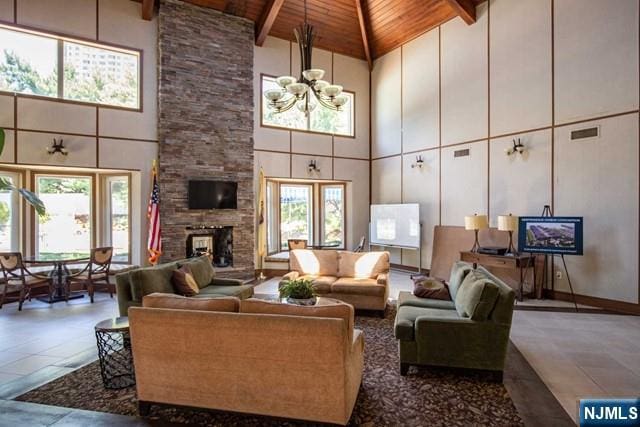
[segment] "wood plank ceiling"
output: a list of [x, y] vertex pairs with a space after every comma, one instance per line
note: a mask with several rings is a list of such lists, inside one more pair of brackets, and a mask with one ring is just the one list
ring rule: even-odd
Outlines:
[[[308, 20], [315, 28], [317, 33], [315, 47], [370, 61], [379, 57], [417, 36], [459, 15], [468, 24], [475, 22], [475, 7], [486, 0], [307, 0]], [[294, 41], [293, 28], [304, 21], [304, 0], [184, 0], [197, 5], [207, 7], [252, 20], [256, 23], [256, 41], [258, 45], [262, 44], [267, 35]], [[143, 17], [148, 20], [155, 0], [142, 0]]]

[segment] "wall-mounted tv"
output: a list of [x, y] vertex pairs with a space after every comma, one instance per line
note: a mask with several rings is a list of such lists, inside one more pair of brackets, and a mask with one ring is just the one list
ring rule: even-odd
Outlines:
[[190, 180], [188, 184], [188, 203], [189, 209], [237, 209], [237, 182], [216, 181], [204, 180]]
[[583, 255], [583, 217], [520, 217], [519, 222], [518, 245], [518, 252], [524, 252], [550, 254]]

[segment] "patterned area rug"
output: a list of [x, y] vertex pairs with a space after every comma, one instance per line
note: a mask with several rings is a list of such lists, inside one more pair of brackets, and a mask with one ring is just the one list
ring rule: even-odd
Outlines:
[[[518, 426], [524, 425], [503, 385], [491, 382], [481, 374], [464, 374], [444, 369], [419, 369], [412, 367], [407, 377], [400, 377], [397, 344], [393, 334], [393, 321], [396, 309], [389, 309], [385, 318], [357, 316], [356, 325], [365, 333], [365, 367], [361, 389], [349, 425], [382, 426]], [[16, 400], [126, 415], [137, 415], [135, 387], [114, 391], [103, 389], [97, 361], [69, 374], [20, 396]], [[278, 420], [265, 417], [153, 405], [149, 419], [167, 422], [206, 426], [282, 426], [305, 425], [309, 423]]]

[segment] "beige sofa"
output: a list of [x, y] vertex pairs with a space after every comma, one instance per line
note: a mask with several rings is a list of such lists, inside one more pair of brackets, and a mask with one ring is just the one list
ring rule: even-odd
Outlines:
[[354, 329], [354, 310], [350, 305], [320, 298], [317, 306], [303, 307], [251, 299], [241, 301], [236, 298], [196, 299], [166, 294], [154, 294], [144, 297], [142, 306], [128, 309], [140, 415], [147, 414], [151, 403], [158, 403], [203, 408], [346, 425], [351, 415], [362, 379], [364, 342], [362, 332]]
[[385, 310], [389, 292], [389, 273], [390, 265], [388, 252], [367, 252], [357, 253], [345, 251], [297, 249], [290, 251], [290, 272], [283, 276], [281, 283], [285, 281], [300, 278], [307, 278], [313, 281], [313, 285], [317, 295], [338, 299], [353, 305], [356, 309]]

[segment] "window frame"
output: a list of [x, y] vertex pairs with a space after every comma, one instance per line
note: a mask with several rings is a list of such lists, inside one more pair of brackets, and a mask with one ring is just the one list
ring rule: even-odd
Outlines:
[[281, 198], [283, 186], [304, 187], [308, 187], [310, 198], [310, 208], [309, 206], [310, 220], [309, 229], [308, 233], [310, 238], [307, 243], [309, 245], [313, 245], [315, 234], [316, 211], [315, 206], [315, 186], [313, 182], [295, 181], [278, 181], [278, 201], [277, 205], [278, 211], [278, 221], [277, 225], [278, 239], [278, 252], [289, 251], [288, 246], [286, 249], [282, 249], [282, 231], [281, 229], [282, 219]]
[[[126, 261], [119, 261], [113, 260], [111, 264], [131, 264], [132, 256], [132, 185], [131, 172], [122, 173], [113, 173], [99, 174], [101, 183], [100, 184], [101, 216], [101, 220], [99, 226], [101, 229], [101, 245], [105, 245], [112, 246], [113, 240], [111, 222], [111, 194], [109, 184], [111, 178], [126, 178], [128, 187], [128, 256]], [[115, 258], [115, 249], [113, 255]]]
[[[97, 186], [97, 179], [96, 174], [77, 172], [70, 172], [34, 169], [36, 170], [31, 170], [31, 191], [38, 195], [36, 183], [39, 176], [52, 177], [78, 177], [91, 179], [91, 207], [90, 220], [91, 222], [90, 245], [89, 249], [96, 247], [98, 226], [97, 215], [97, 200], [100, 195]], [[38, 220], [37, 215], [34, 209], [30, 209], [31, 213], [31, 222], [30, 227], [31, 237], [30, 256], [37, 256], [37, 245], [38, 235], [37, 224]]]
[[264, 73], [260, 73], [260, 126], [264, 128], [283, 130], [311, 134], [331, 136], [331, 137], [356, 139], [357, 130], [356, 121], [357, 117], [356, 112], [356, 92], [351, 90], [343, 89], [343, 92], [349, 93], [353, 96], [352, 115], [353, 135], [347, 135], [337, 134], [312, 130], [310, 128], [310, 118], [307, 118], [307, 129], [296, 129], [288, 127], [266, 124], [264, 122], [264, 102], [263, 98], [264, 88], [264, 77], [276, 79], [278, 77]]
[[[142, 49], [76, 36], [48, 30], [44, 30], [11, 22], [0, 20], [0, 29], [25, 33], [56, 40], [58, 45], [58, 50], [57, 55], [58, 59], [56, 65], [58, 73], [58, 88], [56, 97], [42, 95], [21, 93], [12, 91], [0, 90], [0, 95], [8, 95], [20, 98], [34, 99], [103, 108], [136, 112], [143, 112], [144, 54]], [[64, 62], [63, 47], [64, 41], [107, 50], [120, 51], [124, 53], [138, 55], [138, 107], [129, 107], [106, 104], [97, 102], [83, 101], [64, 98]]]
[[[17, 233], [17, 251], [24, 252], [26, 240], [26, 203], [23, 197], [21, 197], [14, 195], [17, 199], [18, 212], [17, 219], [19, 229]], [[18, 176], [18, 182], [13, 184], [20, 188], [26, 186], [26, 171], [21, 169], [14, 169], [3, 165], [0, 169], [0, 175], [4, 174]]]
[[324, 190], [325, 187], [342, 187], [342, 222], [343, 226], [342, 235], [342, 245], [331, 249], [346, 250], [346, 244], [348, 232], [347, 229], [347, 206], [346, 187], [346, 183], [342, 182], [336, 183], [318, 183], [319, 191], [319, 204], [318, 208], [319, 216], [319, 237], [320, 245], [324, 245], [326, 243], [324, 240], [325, 225]]

